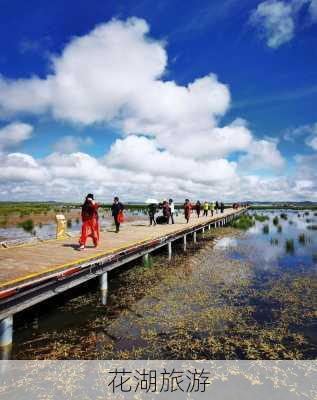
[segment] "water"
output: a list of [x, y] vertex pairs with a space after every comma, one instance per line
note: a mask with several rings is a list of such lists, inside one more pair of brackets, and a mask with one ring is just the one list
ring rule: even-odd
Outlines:
[[[36, 307], [16, 317], [13, 358], [142, 359], [309, 359], [317, 357], [317, 257], [317, 242], [316, 231], [307, 229], [307, 219], [317, 219], [313, 214], [300, 216], [290, 211], [286, 220], [279, 221], [283, 231], [278, 233], [272, 221], [273, 217], [281, 213], [262, 212], [271, 220], [257, 223], [245, 233], [229, 228], [212, 230], [210, 236], [200, 237], [197, 245], [189, 241], [186, 257], [181, 253], [181, 243], [174, 247], [175, 252], [171, 264], [167, 264], [165, 252], [154, 254], [152, 268], [143, 268], [139, 262], [110, 274], [108, 306], [101, 306], [97, 282], [93, 281], [65, 295], [55, 298], [44, 306]], [[262, 233], [264, 224], [269, 224], [269, 234]], [[303, 233], [308, 236], [303, 243], [297, 239]], [[286, 241], [293, 239], [293, 247], [286, 246]]]
[[[31, 238], [36, 237], [43, 240], [55, 237], [56, 233], [56, 223], [49, 223], [45, 224], [35, 224], [33, 231], [28, 231], [20, 227], [10, 227], [0, 228], [0, 240], [13, 240], [17, 239], [26, 240]], [[106, 229], [112, 226], [113, 222], [112, 218], [109, 213], [106, 215], [100, 212], [100, 216], [99, 221], [101, 229]], [[81, 229], [81, 220], [75, 219], [73, 218], [68, 220], [71, 222], [67, 229], [69, 233], [74, 235], [79, 233]], [[140, 211], [132, 210], [134, 211], [126, 210], [125, 215], [127, 218], [132, 217], [137, 217], [141, 218], [144, 217], [144, 213]]]

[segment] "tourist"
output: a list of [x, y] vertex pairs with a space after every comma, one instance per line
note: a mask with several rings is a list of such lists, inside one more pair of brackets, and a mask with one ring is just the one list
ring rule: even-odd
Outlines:
[[122, 203], [120, 202], [118, 197], [114, 197], [114, 200], [111, 208], [112, 212], [112, 215], [114, 218], [115, 225], [116, 229], [116, 233], [118, 233], [120, 229], [120, 225], [124, 207]]
[[216, 201], [215, 206], [216, 214], [218, 214], [219, 205], [218, 201]]
[[189, 222], [191, 211], [192, 206], [189, 200], [190, 199], [186, 199], [184, 205], [184, 215], [187, 222], [188, 224]]
[[157, 204], [153, 203], [151, 203], [148, 207], [148, 212], [150, 220], [150, 226], [155, 225], [156, 225], [155, 216], [155, 215], [157, 211]]
[[95, 247], [97, 247], [99, 240], [99, 232], [98, 211], [99, 205], [94, 200], [94, 195], [90, 193], [86, 196], [84, 204], [82, 206], [82, 210], [81, 214], [82, 220], [82, 225], [81, 236], [79, 242], [80, 246], [79, 249], [84, 251], [87, 239], [91, 237], [93, 241]]
[[170, 214], [170, 207], [168, 202], [165, 198], [163, 201], [162, 208], [163, 216], [165, 219], [167, 224], [169, 224]]
[[[173, 225], [174, 223], [174, 216], [175, 208], [174, 204], [173, 199], [169, 199], [169, 215], [170, 213], [169, 219], [170, 217]], [[169, 221], [168, 222], [169, 224]]]
[[200, 217], [201, 209], [201, 202], [198, 200], [196, 203], [195, 207], [198, 219]]
[[215, 208], [215, 203], [212, 201], [210, 204], [211, 217], [212, 215], [213, 217]]
[[221, 213], [225, 212], [224, 211], [224, 209], [225, 207], [223, 202], [222, 201], [220, 205]]
[[203, 216], [207, 216], [206, 217], [208, 216], [209, 205], [207, 201], [205, 201], [203, 205]]

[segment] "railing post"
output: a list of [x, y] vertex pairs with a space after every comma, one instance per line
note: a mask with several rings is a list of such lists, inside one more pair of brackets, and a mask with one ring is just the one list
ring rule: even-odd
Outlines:
[[186, 252], [187, 248], [187, 235], [184, 235], [183, 240], [183, 251]]
[[109, 273], [105, 272], [100, 276], [100, 281], [101, 299], [102, 305], [106, 305], [107, 303], [108, 282], [108, 274]]
[[0, 359], [5, 360], [9, 358], [11, 352], [13, 337], [13, 316], [11, 315], [0, 321], [0, 355], [1, 355]]
[[196, 243], [197, 241], [197, 235], [196, 231], [194, 232], [193, 233], [193, 242]]
[[167, 245], [168, 261], [171, 261], [172, 255], [172, 242], [168, 242]]

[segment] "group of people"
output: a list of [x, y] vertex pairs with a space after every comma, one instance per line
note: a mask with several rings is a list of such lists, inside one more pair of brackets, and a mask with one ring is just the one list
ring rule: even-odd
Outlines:
[[[83, 205], [82, 206], [82, 227], [81, 236], [79, 242], [80, 246], [79, 249], [84, 250], [86, 245], [87, 239], [91, 238], [95, 247], [97, 247], [99, 242], [99, 221], [98, 212], [99, 204], [94, 199], [94, 195], [90, 192], [86, 197]], [[173, 199], [168, 200], [164, 199], [162, 203], [151, 203], [148, 207], [148, 213], [150, 222], [150, 226], [158, 224], [164, 224], [175, 223], [174, 217], [175, 213], [175, 207]], [[188, 198], [186, 199], [183, 206], [184, 215], [187, 223], [189, 223], [190, 217], [193, 209], [195, 209], [198, 219], [202, 211], [204, 217], [208, 217], [209, 210], [212, 217], [219, 209], [222, 214], [225, 207], [223, 202], [211, 202], [205, 201], [202, 203], [198, 200], [194, 207]], [[118, 197], [114, 197], [113, 203], [111, 207], [112, 216], [114, 217], [115, 232], [118, 233], [120, 229], [120, 225], [124, 219], [123, 211], [125, 206], [120, 202]], [[156, 213], [160, 210], [162, 210], [162, 215], [156, 217]], [[239, 203], [234, 203], [234, 208], [239, 207]]]
[[[83, 205], [81, 214], [82, 218], [82, 227], [81, 234], [79, 242], [80, 245], [79, 250], [84, 250], [88, 238], [91, 238], [95, 247], [97, 247], [99, 242], [100, 233], [99, 226], [99, 220], [98, 211], [99, 205], [94, 199], [94, 195], [90, 192], [86, 197]], [[114, 197], [113, 203], [111, 207], [112, 215], [114, 219], [115, 229], [116, 227], [116, 233], [118, 233], [120, 229], [120, 225], [124, 219], [123, 213], [124, 207], [122, 203], [120, 202], [118, 197]]]
[[[169, 201], [165, 200], [161, 203], [153, 203], [149, 204], [148, 209], [148, 213], [150, 222], [150, 226], [158, 224], [169, 224], [171, 220], [172, 225], [174, 222], [175, 206], [172, 198], [168, 200]], [[198, 200], [194, 207], [189, 199], [185, 199], [184, 206], [183, 204], [184, 215], [188, 224], [193, 209], [195, 210], [199, 219], [201, 212], [203, 212], [203, 216], [207, 217], [210, 210], [211, 216], [212, 216], [220, 210], [221, 213], [223, 213], [225, 207], [223, 202], [211, 202], [205, 201], [202, 203]], [[162, 215], [157, 217], [154, 215], [160, 210], [162, 210]]]
[[202, 210], [203, 212], [203, 216], [208, 216], [209, 209], [212, 217], [214, 215], [214, 211], [217, 215], [219, 209], [222, 214], [224, 211], [224, 207], [225, 209], [224, 203], [222, 202], [219, 203], [218, 201], [209, 203], [208, 201], [204, 201], [203, 204], [198, 200], [196, 203], [195, 208], [197, 215], [198, 219], [200, 216]]

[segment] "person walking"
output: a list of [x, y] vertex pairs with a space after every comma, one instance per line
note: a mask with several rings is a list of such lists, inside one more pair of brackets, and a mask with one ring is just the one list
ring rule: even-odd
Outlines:
[[219, 205], [218, 201], [216, 201], [215, 206], [216, 214], [218, 214]]
[[215, 207], [215, 203], [213, 201], [210, 203], [210, 207], [211, 215], [213, 218]]
[[195, 207], [198, 219], [200, 217], [201, 209], [201, 202], [198, 200], [196, 203]]
[[162, 212], [167, 224], [169, 224], [170, 214], [170, 207], [168, 202], [166, 199], [163, 201], [162, 208]]
[[112, 215], [114, 219], [116, 229], [116, 233], [118, 233], [120, 229], [120, 217], [122, 214], [124, 207], [122, 203], [120, 202], [118, 197], [116, 196], [114, 199], [111, 209], [112, 211]]
[[85, 250], [86, 242], [89, 237], [92, 238], [95, 247], [97, 247], [99, 242], [100, 234], [99, 229], [98, 212], [99, 204], [94, 201], [94, 195], [90, 192], [86, 197], [84, 202], [82, 206], [82, 213], [81, 211], [82, 223], [81, 236], [79, 242], [80, 245], [79, 250]]
[[169, 199], [169, 214], [170, 214], [169, 218], [171, 219], [172, 223], [173, 225], [174, 223], [174, 218], [175, 206], [173, 200], [174, 199]]
[[191, 211], [191, 209], [192, 207], [190, 202], [189, 199], [186, 199], [184, 205], [184, 215], [187, 222], [188, 224], [189, 222]]
[[225, 212], [224, 211], [224, 207], [225, 209], [224, 204], [222, 201], [220, 205], [221, 213]]
[[150, 220], [150, 226], [155, 225], [156, 225], [155, 216], [155, 215], [157, 211], [157, 204], [153, 203], [151, 203], [148, 207], [148, 212]]
[[203, 216], [206, 216], [207, 218], [208, 214], [209, 205], [207, 201], [205, 201], [203, 205]]

